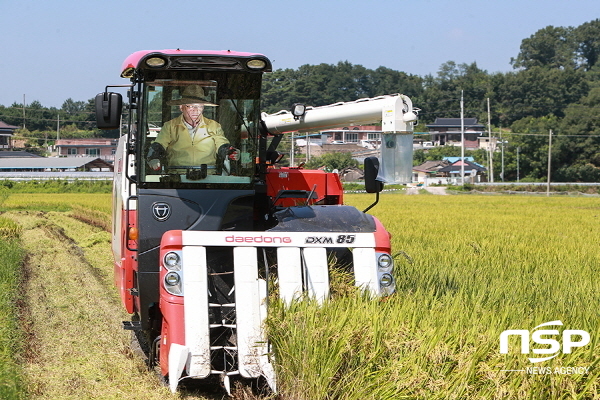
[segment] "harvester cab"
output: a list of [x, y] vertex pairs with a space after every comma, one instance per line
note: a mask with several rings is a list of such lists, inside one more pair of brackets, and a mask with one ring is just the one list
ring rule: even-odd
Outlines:
[[353, 273], [355, 284], [377, 296], [392, 294], [395, 287], [389, 234], [375, 217], [343, 204], [343, 190], [338, 174], [292, 167], [277, 167], [281, 155], [276, 149], [285, 132], [381, 121], [384, 132], [381, 147], [382, 161], [369, 157], [365, 162], [366, 191], [380, 193], [384, 182], [401, 183], [410, 181], [412, 164], [412, 130], [417, 113], [407, 95], [392, 95], [314, 108], [296, 104], [292, 110], [269, 115], [260, 113], [262, 74], [271, 70], [271, 63], [264, 55], [226, 51], [190, 51], [178, 50], [139, 51], [126, 58], [120, 76], [130, 79], [125, 107], [120, 94], [106, 90], [95, 97], [98, 128], [123, 130], [115, 158], [113, 230], [114, 277], [125, 309], [134, 316], [123, 327], [134, 331], [146, 351], [151, 366], [157, 365], [174, 392], [180, 380], [216, 377], [229, 392], [230, 377], [264, 378], [273, 390], [276, 386], [272, 355], [264, 325], [268, 310], [269, 294], [276, 290], [285, 303], [306, 295], [324, 301], [329, 297], [329, 270], [341, 265]]

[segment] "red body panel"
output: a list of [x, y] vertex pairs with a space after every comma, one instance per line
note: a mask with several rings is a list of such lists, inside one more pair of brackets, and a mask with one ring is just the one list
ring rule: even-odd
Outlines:
[[184, 311], [183, 298], [178, 298], [180, 303], [174, 302], [170, 302], [161, 295], [159, 304], [163, 318], [162, 321], [161, 332], [160, 355], [159, 359], [161, 370], [161, 374], [164, 376], [168, 375], [169, 364], [168, 361], [168, 356], [172, 342], [174, 343], [185, 345]]
[[381, 222], [375, 217], [373, 217], [376, 225], [375, 238], [375, 248], [376, 252], [382, 252], [386, 253], [391, 254], [391, 235], [385, 228]]
[[[267, 192], [268, 196], [275, 198], [281, 190], [304, 190], [309, 192], [313, 190], [314, 185], [317, 185], [315, 191], [317, 198], [310, 203], [328, 204], [343, 204], [343, 188], [338, 174], [325, 172], [320, 170], [307, 170], [296, 168], [281, 167], [283, 168], [272, 168], [268, 170], [267, 179]], [[293, 206], [306, 203], [306, 199], [296, 198], [283, 198], [278, 200], [276, 205], [286, 207]]]
[[167, 271], [163, 264], [163, 258], [166, 253], [170, 251], [182, 249], [182, 240], [181, 231], [169, 231], [164, 234], [161, 241], [160, 252], [160, 276], [159, 280], [160, 284], [160, 295], [159, 306], [162, 316], [161, 338], [160, 349], [160, 358], [161, 374], [165, 377], [168, 373], [169, 364], [168, 361], [168, 356], [171, 344], [174, 343], [185, 345], [184, 297], [172, 295], [165, 290], [163, 283], [164, 278]]
[[[114, 263], [114, 277], [115, 285], [119, 290], [122, 302], [127, 312], [131, 314], [135, 312], [134, 298], [130, 290], [134, 287], [134, 271], [137, 271], [137, 264], [136, 253], [129, 250], [125, 244], [129, 244], [129, 248], [135, 249], [138, 242], [128, 239], [128, 228], [122, 232], [122, 239], [121, 256], [120, 260]], [[135, 227], [136, 215], [136, 210], [122, 210], [122, 222], [121, 226], [126, 226], [129, 221], [129, 227]]]

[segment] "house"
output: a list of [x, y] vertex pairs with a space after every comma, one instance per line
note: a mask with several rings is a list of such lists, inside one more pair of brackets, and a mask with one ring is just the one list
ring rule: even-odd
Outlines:
[[[346, 127], [334, 128], [307, 135], [296, 136], [296, 138], [300, 140], [305, 139], [310, 136], [311, 143], [315, 143], [321, 146], [326, 145], [354, 145], [366, 148], [376, 148], [381, 142], [381, 127], [377, 126], [353, 126], [351, 127]], [[300, 146], [306, 145], [306, 142], [300, 142]]]
[[336, 152], [344, 152], [355, 153], [367, 150], [376, 150], [381, 145], [381, 128], [377, 126], [354, 126], [350, 127], [333, 128], [315, 133], [294, 136], [295, 143], [300, 153], [307, 153], [313, 156], [321, 156], [325, 153]]
[[479, 148], [489, 151], [491, 150], [492, 152], [499, 151], [501, 147], [500, 146], [501, 144], [498, 138], [492, 136], [491, 138], [488, 136], [483, 136], [478, 138], [479, 140]]
[[[431, 136], [433, 144], [440, 146], [446, 145], [461, 146], [462, 141], [461, 136], [461, 118], [436, 118], [435, 123], [426, 125]], [[478, 123], [476, 118], [463, 118], [464, 132], [465, 148], [476, 149], [480, 147], [479, 139], [484, 133], [485, 126]]]
[[0, 120], [0, 149], [12, 149], [13, 147], [12, 139], [14, 134], [14, 131], [20, 127], [11, 125], [10, 125]]
[[351, 166], [352, 167], [347, 167], [342, 169], [339, 173], [340, 179], [344, 182], [355, 182], [364, 180], [364, 171], [361, 169], [357, 167]]
[[[444, 157], [444, 160], [427, 161], [420, 165], [413, 167], [413, 182], [421, 183], [427, 186], [434, 184], [456, 184], [460, 182], [463, 162], [461, 157]], [[464, 172], [467, 182], [483, 182], [487, 180], [486, 173], [486, 168], [476, 163], [472, 157], [465, 157], [464, 162]]]
[[96, 138], [94, 139], [61, 139], [57, 140], [55, 145], [59, 157], [92, 157], [113, 162], [117, 147], [118, 141], [117, 139]]
[[426, 183], [432, 179], [441, 176], [438, 171], [443, 168], [452, 164], [446, 160], [436, 160], [434, 161], [427, 161], [420, 165], [413, 167], [413, 182], [421, 182]]
[[353, 126], [351, 127], [344, 127], [321, 131], [323, 144], [354, 144], [362, 147], [371, 148], [376, 148], [381, 142], [381, 127], [377, 126]]
[[474, 161], [471, 157], [465, 158], [464, 161], [459, 157], [448, 157], [447, 159], [451, 164], [438, 170], [439, 176], [445, 178], [449, 182], [458, 183], [461, 177], [463, 169], [464, 171], [465, 182], [475, 183], [487, 181], [486, 173], [487, 169]]

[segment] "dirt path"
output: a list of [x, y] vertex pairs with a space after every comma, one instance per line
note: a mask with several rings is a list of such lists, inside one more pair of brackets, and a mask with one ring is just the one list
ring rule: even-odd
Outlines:
[[446, 188], [447, 187], [441, 186], [430, 186], [425, 188], [429, 193], [437, 195], [447, 195]]
[[27, 336], [25, 372], [30, 399], [157, 399], [174, 398], [203, 399], [207, 398], [189, 392], [173, 396], [158, 380], [130, 350], [130, 334], [121, 328], [121, 321], [130, 318], [122, 309], [112, 282], [112, 265], [109, 233], [76, 220], [64, 213], [12, 212], [3, 215], [15, 220], [23, 226], [22, 242], [28, 254], [24, 272], [26, 277], [23, 289], [22, 320]]
[[446, 191], [446, 187], [440, 186], [432, 186], [430, 187], [411, 187], [407, 188], [406, 194], [411, 195], [415, 195], [419, 194], [421, 189], [425, 190], [430, 193], [436, 195], [447, 195]]

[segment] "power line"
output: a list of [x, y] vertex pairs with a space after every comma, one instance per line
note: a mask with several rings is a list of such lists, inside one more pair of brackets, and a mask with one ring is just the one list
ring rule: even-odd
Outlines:
[[[528, 136], [532, 136], [547, 137], [547, 134], [525, 133], [510, 132], [506, 132], [502, 131], [503, 135], [509, 135]], [[596, 135], [578, 135], [558, 134], [553, 134], [554, 137], [582, 137], [580, 138], [587, 137], [600, 137], [600, 134]]]

